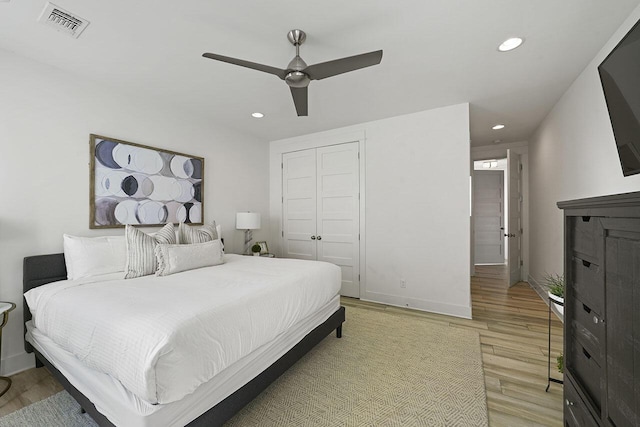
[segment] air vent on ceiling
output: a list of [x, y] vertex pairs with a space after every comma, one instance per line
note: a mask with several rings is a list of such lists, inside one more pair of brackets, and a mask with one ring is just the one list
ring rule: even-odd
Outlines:
[[45, 7], [38, 20], [39, 21], [75, 38], [77, 38], [85, 28], [89, 25], [89, 21], [79, 17], [49, 2], [45, 6]]

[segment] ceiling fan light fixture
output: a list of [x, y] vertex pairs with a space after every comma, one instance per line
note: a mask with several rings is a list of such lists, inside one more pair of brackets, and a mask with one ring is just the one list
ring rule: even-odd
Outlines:
[[503, 124], [497, 124], [492, 127], [493, 130], [499, 130], [504, 128], [506, 126]]
[[264, 116], [264, 114], [260, 112], [255, 112], [250, 115], [254, 118], [263, 118]]
[[525, 40], [519, 37], [514, 37], [506, 40], [499, 45], [498, 50], [501, 52], [507, 52], [515, 49], [521, 45], [524, 41]]
[[285, 76], [285, 81], [290, 87], [299, 88], [303, 88], [308, 86], [310, 82], [308, 75], [300, 71], [293, 71], [289, 73]]

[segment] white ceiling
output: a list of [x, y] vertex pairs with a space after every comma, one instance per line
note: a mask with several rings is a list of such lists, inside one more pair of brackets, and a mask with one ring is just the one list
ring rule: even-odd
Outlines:
[[[177, 2], [143, 0], [123, 1], [54, 0], [55, 4], [91, 22], [77, 40], [36, 22], [45, 4], [44, 0], [11, 0], [7, 3], [0, 2], [0, 47], [68, 71], [129, 94], [186, 109], [193, 114], [269, 141], [464, 102], [471, 104], [471, 145], [488, 145], [498, 138], [503, 142], [526, 140], [568, 87], [632, 11], [640, 0], [389, 0], [257, 1], [226, 1], [196, 0]], [[308, 34], [300, 53], [308, 65], [380, 49], [385, 51], [380, 65], [310, 83], [309, 90], [309, 117], [297, 117], [288, 86], [276, 76], [203, 58], [201, 53], [212, 52], [286, 69], [296, 49], [285, 39], [288, 31], [298, 27]], [[523, 46], [509, 53], [498, 53], [497, 46], [511, 35], [526, 38]], [[261, 110], [267, 117], [253, 120], [249, 114]], [[507, 127], [500, 131], [490, 130], [494, 123], [504, 123]]]

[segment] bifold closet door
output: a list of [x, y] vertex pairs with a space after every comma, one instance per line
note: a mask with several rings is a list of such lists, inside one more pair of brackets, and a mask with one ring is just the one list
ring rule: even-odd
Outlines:
[[284, 257], [311, 260], [317, 260], [316, 230], [317, 226], [316, 177], [316, 156], [315, 149], [284, 154], [282, 163], [283, 175], [283, 221]]
[[283, 154], [283, 223], [285, 256], [293, 258], [314, 259], [334, 263], [342, 268], [342, 283], [341, 294], [345, 296], [359, 297], [359, 174], [358, 143], [354, 142]]

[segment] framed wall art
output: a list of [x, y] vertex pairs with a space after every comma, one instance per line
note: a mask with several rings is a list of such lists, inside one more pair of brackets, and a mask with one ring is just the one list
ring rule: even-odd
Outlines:
[[204, 158], [132, 143], [112, 138], [90, 134], [90, 229], [123, 227], [127, 224], [152, 226], [183, 222], [202, 225], [204, 214], [203, 196], [204, 192]]

